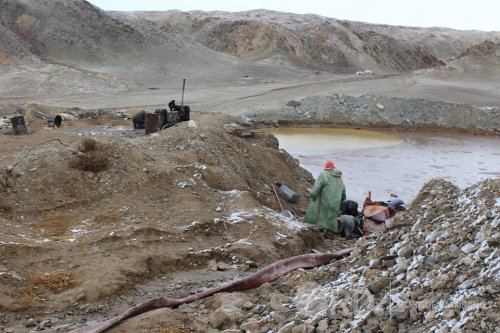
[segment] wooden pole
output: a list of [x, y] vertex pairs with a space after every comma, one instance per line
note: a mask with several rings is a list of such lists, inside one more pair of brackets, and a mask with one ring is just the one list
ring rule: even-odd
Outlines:
[[284, 210], [278, 195], [274, 184], [272, 184], [274, 192], [276, 197], [281, 210], [283, 212]]

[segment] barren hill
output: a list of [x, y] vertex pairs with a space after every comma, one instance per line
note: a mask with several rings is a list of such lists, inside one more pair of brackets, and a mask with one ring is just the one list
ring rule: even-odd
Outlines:
[[445, 61], [462, 53], [466, 48], [482, 42], [487, 38], [500, 34], [477, 32], [465, 32], [448, 29], [423, 29], [374, 25], [345, 21], [314, 15], [300, 15], [262, 10], [256, 10], [238, 13], [193, 11], [189, 12], [170, 11], [164, 12], [142, 12], [122, 13], [142, 22], [148, 23], [167, 31], [176, 32], [217, 51], [264, 63], [286, 64], [347, 73], [368, 68], [381, 72], [403, 72], [443, 65]]
[[[237, 13], [215, 12], [106, 12], [83, 0], [53, 1], [18, 0], [0, 0], [0, 84], [2, 88], [0, 104], [22, 101], [29, 103], [52, 103], [68, 107], [107, 107], [162, 104], [179, 93], [179, 82], [186, 77], [196, 96], [190, 96], [191, 101], [211, 110], [219, 110], [221, 103], [233, 104], [251, 96], [257, 96], [266, 91], [283, 92], [283, 88], [296, 86], [298, 82], [323, 81], [322, 89], [328, 94], [336, 80], [342, 80], [358, 71], [371, 70], [376, 74], [407, 75], [419, 70], [433, 79], [420, 86], [423, 90], [412, 90], [409, 97], [424, 98], [436, 91], [434, 77], [464, 81], [472, 74], [481, 74], [491, 82], [499, 67], [496, 55], [473, 56], [459, 61], [452, 60], [471, 48], [490, 40], [498, 44], [499, 33], [468, 32], [445, 29], [424, 29], [375, 25], [337, 20], [316, 15], [299, 15], [259, 10]], [[355, 84], [347, 92], [352, 94], [379, 93], [382, 85], [367, 78], [362, 86]], [[447, 94], [452, 101], [477, 103], [474, 96], [464, 98], [461, 90], [456, 94]], [[495, 82], [474, 88], [478, 90], [494, 88]], [[489, 98], [479, 104], [491, 104], [491, 92], [481, 93]], [[476, 58], [483, 67], [474, 69]], [[413, 76], [406, 84], [415, 85]]]
[[[195, 77], [208, 81], [218, 78], [222, 75], [231, 78], [239, 75], [241, 68], [247, 68], [248, 72], [260, 70], [251, 64], [244, 64], [230, 57], [219, 54], [202, 46], [171, 33], [139, 24], [130, 20], [119, 19], [83, 0], [51, 1], [14, 0], [0, 0], [0, 39], [2, 43], [0, 50], [0, 63], [27, 63], [22, 59], [29, 59], [36, 64], [39, 57], [46, 64], [55, 64], [129, 80], [135, 84], [153, 84], [170, 79], [178, 79], [182, 77]], [[205, 67], [205, 72], [200, 74], [199, 65]]]
[[31, 63], [36, 63], [40, 61], [36, 55], [32, 53], [30, 49], [30, 45], [26, 43], [22, 40], [15, 34], [11, 31], [0, 25], [0, 64], [8, 64]]
[[489, 32], [469, 30], [458, 30], [443, 28], [425, 28], [398, 26], [368, 24], [364, 23], [355, 23], [360, 29], [369, 29], [381, 34], [387, 35], [399, 40], [403, 40], [412, 43], [418, 44], [434, 56], [441, 60], [446, 62], [451, 59], [458, 57], [469, 48], [479, 45], [488, 40], [500, 40], [500, 32]]

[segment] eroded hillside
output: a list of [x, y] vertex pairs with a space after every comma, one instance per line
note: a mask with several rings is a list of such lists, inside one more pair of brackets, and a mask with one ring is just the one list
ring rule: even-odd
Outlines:
[[348, 73], [368, 68], [380, 72], [405, 72], [444, 65], [446, 60], [462, 53], [466, 48], [498, 35], [478, 32], [464, 32], [447, 29], [415, 29], [362, 24], [314, 15], [299, 15], [259, 10], [239, 13], [211, 12], [177, 12], [179, 11], [120, 13], [165, 30], [181, 34], [217, 51], [260, 62], [285, 65], [304, 66], [343, 73]]
[[[239, 76], [241, 68], [247, 68], [248, 72], [259, 72], [259, 67], [254, 68], [252, 64], [240, 64], [198, 44], [174, 34], [129, 20], [117, 18], [83, 0], [57, 1], [36, 1], [0, 0], [0, 65], [38, 65], [31, 67], [34, 76], [42, 72], [49, 76], [55, 72], [52, 66], [66, 67], [65, 72], [79, 70], [79, 76], [104, 76], [109, 86], [115, 86], [115, 81], [120, 80], [130, 87], [147, 84], [157, 84], [171, 79], [179, 80], [184, 77], [196, 78], [206, 81], [213, 81], [219, 78], [221, 71], [226, 76], [233, 79]], [[46, 84], [65, 86], [65, 79], [58, 80], [47, 80]], [[2, 66], [0, 70], [6, 71], [6, 76], [18, 69], [14, 66], [6, 67]], [[20, 79], [25, 77], [22, 71], [27, 67], [21, 67], [20, 73], [16, 73]], [[19, 86], [16, 82], [8, 81], [5, 86]], [[199, 66], [203, 66], [204, 72], [200, 74]], [[80, 92], [76, 87], [72, 92]]]

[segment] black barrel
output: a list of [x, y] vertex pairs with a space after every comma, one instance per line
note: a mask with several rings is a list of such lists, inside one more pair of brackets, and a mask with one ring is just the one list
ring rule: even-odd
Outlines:
[[28, 134], [27, 129], [25, 122], [24, 116], [18, 116], [10, 119], [13, 129], [13, 134], [15, 135], [19, 135]]
[[145, 118], [145, 134], [149, 134], [154, 133], [160, 130], [160, 115], [157, 113], [146, 113]]
[[169, 125], [169, 126], [173, 126], [177, 124], [178, 120], [178, 111], [168, 111], [167, 114], [167, 121]]
[[159, 113], [160, 124], [160, 128], [162, 128], [162, 129], [168, 124], [167, 111], [166, 109], [161, 109]]

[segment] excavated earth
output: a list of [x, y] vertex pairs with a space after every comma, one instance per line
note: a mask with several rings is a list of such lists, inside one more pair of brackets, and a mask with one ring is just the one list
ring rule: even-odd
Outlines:
[[[313, 249], [322, 250], [347, 247], [350, 242], [340, 239], [335, 242], [323, 239], [321, 232], [307, 227], [295, 219], [281, 214], [281, 207], [298, 217], [302, 216], [308, 204], [307, 190], [313, 183], [313, 177], [284, 151], [278, 149], [278, 142], [274, 136], [261, 132], [250, 138], [241, 138], [235, 131], [245, 127], [223, 114], [197, 114], [191, 120], [150, 136], [130, 128], [130, 121], [111, 116], [88, 119], [73, 118], [68, 112], [63, 127], [56, 129], [47, 128], [42, 120], [35, 117], [29, 120], [30, 135], [22, 136], [5, 135], [2, 139], [0, 220], [3, 226], [0, 236], [0, 246], [2, 251], [0, 302], [2, 329], [8, 332], [26, 332], [34, 329], [47, 330], [64, 330], [81, 325], [87, 321], [100, 320], [126, 306], [143, 300], [149, 296], [165, 293], [171, 296], [181, 296], [251, 272], [278, 259], [309, 252]], [[289, 204], [282, 197], [278, 203], [273, 187], [276, 182], [287, 184], [300, 195], [299, 203]]]
[[[259, 128], [265, 126], [316, 126], [413, 131], [421, 135], [447, 132], [486, 135], [498, 140], [500, 125], [500, 33], [370, 25], [315, 16], [261, 11], [238, 13], [173, 12], [131, 13], [105, 12], [82, 0], [0, 0], [0, 333], [65, 332], [105, 320], [138, 303], [161, 295], [180, 298], [247, 275], [277, 260], [313, 251], [333, 251], [353, 246], [352, 256], [309, 270], [297, 270], [251, 291], [218, 294], [174, 309], [154, 310], [125, 321], [108, 332], [284, 332], [499, 332], [499, 253], [500, 179], [486, 179], [464, 189], [441, 179], [428, 180], [408, 209], [387, 222], [387, 231], [355, 240], [325, 234], [301, 222], [309, 203], [308, 192], [315, 178], [279, 145], [275, 137]], [[138, 110], [164, 108], [170, 99], [180, 99], [181, 79], [188, 78], [185, 102], [192, 107], [191, 120], [150, 135], [132, 129], [130, 117]], [[300, 195], [298, 203], [290, 203], [275, 192], [274, 183], [286, 184]], [[29, 133], [13, 136], [10, 117], [24, 114]], [[62, 128], [47, 128], [47, 120], [58, 114], [64, 118]]]
[[[332, 251], [354, 246], [352, 256], [315, 269], [291, 272], [275, 282], [246, 292], [224, 293], [174, 309], [155, 310], [126, 321], [109, 332], [239, 332], [434, 331], [462, 332], [479, 326], [493, 332], [498, 319], [499, 243], [500, 182], [487, 179], [463, 191], [443, 180], [434, 180], [425, 185], [409, 210], [388, 222], [388, 232], [355, 241], [334, 236], [326, 238], [321, 232], [300, 222], [309, 202], [307, 191], [315, 180], [285, 151], [279, 149], [276, 138], [265, 132], [251, 130], [241, 119], [218, 113], [193, 113], [192, 120], [150, 135], [131, 129], [128, 110], [100, 112], [79, 110], [56, 110], [64, 116], [63, 127], [54, 129], [46, 127], [47, 110], [39, 106], [28, 106], [25, 112], [31, 134], [22, 136], [4, 134], [2, 138], [0, 220], [3, 226], [0, 236], [1, 328], [3, 332], [66, 331], [109, 318], [144, 300], [163, 294], [169, 297], [182, 297], [249, 274], [276, 260], [312, 251]], [[292, 204], [280, 197], [279, 203], [272, 185], [278, 182], [288, 185], [300, 195], [298, 203]], [[253, 131], [253, 137], [241, 137], [241, 130]], [[282, 209], [293, 215], [281, 214]]]

